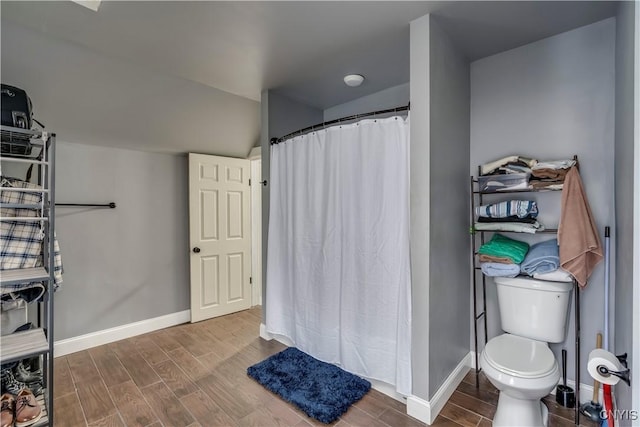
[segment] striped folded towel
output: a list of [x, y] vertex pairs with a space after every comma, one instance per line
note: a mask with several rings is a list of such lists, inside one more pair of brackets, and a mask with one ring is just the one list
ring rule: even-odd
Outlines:
[[503, 202], [482, 206], [476, 207], [476, 215], [480, 217], [499, 218], [505, 218], [513, 216], [516, 216], [520, 218], [530, 217], [535, 218], [538, 214], [538, 210], [536, 202], [531, 200], [512, 200]]

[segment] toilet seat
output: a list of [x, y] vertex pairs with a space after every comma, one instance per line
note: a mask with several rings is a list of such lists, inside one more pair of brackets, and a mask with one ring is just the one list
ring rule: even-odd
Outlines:
[[515, 377], [524, 378], [540, 378], [548, 375], [556, 369], [556, 362], [555, 357], [552, 352], [545, 343], [529, 339], [508, 334], [503, 334], [492, 339], [487, 343], [483, 352], [487, 363], [497, 370], [504, 373]]

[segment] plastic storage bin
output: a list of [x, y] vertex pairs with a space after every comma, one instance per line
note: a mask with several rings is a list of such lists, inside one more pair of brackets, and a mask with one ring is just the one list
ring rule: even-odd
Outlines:
[[505, 174], [481, 176], [478, 176], [479, 190], [486, 193], [491, 192], [496, 192], [523, 189], [522, 190], [530, 188], [528, 183], [530, 175], [529, 173], [513, 173], [511, 174]]

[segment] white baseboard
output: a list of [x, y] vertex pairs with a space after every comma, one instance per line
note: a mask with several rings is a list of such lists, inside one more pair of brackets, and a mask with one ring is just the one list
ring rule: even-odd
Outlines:
[[261, 323], [260, 326], [260, 337], [264, 339], [269, 341], [274, 339], [279, 342], [288, 347], [294, 347], [295, 343], [290, 339], [284, 335], [272, 333], [268, 332], [265, 324]]
[[407, 399], [407, 414], [429, 425], [433, 423], [437, 416], [467, 373], [471, 364], [471, 353], [468, 353], [460, 362], [446, 379], [430, 401], [427, 401], [416, 396], [409, 396]]
[[469, 355], [470, 359], [469, 358], [470, 362], [469, 365], [471, 369], [475, 369], [476, 367], [476, 361], [475, 357], [476, 353], [475, 351], [470, 351]]
[[263, 339], [267, 341], [270, 341], [274, 339], [274, 338], [271, 334], [267, 332], [266, 327], [267, 326], [263, 323], [260, 323], [259, 336]]
[[[580, 392], [579, 396], [581, 404], [591, 401], [593, 397], [593, 385], [582, 383], [580, 385]], [[475, 370], [475, 352], [471, 351], [470, 353], [471, 357], [470, 367]], [[567, 381], [567, 385], [575, 390], [576, 390], [575, 381], [568, 379]], [[603, 402], [603, 391], [601, 387], [599, 390], [599, 402]], [[556, 391], [555, 387], [551, 392], [552, 395], [555, 395]]]
[[385, 382], [369, 378], [365, 378], [370, 382], [373, 389], [401, 403], [406, 404], [407, 402], [407, 397], [397, 392], [395, 386], [392, 385]]
[[127, 324], [83, 335], [54, 342], [54, 357], [58, 357], [84, 350], [105, 344], [128, 338], [161, 329], [189, 322], [190, 320], [190, 310], [183, 311], [157, 317]]

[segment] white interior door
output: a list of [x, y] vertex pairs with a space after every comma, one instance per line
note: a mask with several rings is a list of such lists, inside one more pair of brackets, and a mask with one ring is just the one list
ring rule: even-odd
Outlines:
[[248, 160], [189, 153], [189, 196], [191, 256], [190, 260], [191, 284], [191, 321], [194, 322], [247, 309], [251, 307], [251, 259], [250, 164]]

